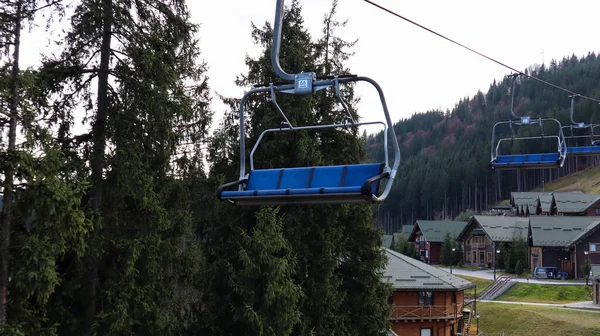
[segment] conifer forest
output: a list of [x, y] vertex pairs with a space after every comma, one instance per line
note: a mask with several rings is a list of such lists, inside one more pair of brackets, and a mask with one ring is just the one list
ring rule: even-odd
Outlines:
[[[491, 129], [495, 121], [510, 117], [510, 79], [492, 83], [488, 90], [460, 100], [452, 110], [422, 112], [394, 123], [402, 155], [402, 173], [397, 176], [387, 201], [379, 205], [290, 205], [259, 207], [237, 207], [214, 197], [219, 185], [238, 179], [240, 159], [238, 110], [241, 98], [213, 94], [199, 44], [200, 26], [192, 21], [186, 0], [78, 0], [68, 12], [63, 1], [43, 0], [0, 0], [0, 192], [0, 335], [162, 335], [377, 335], [388, 328], [390, 285], [380, 279], [387, 260], [381, 247], [383, 231], [394, 232], [418, 219], [454, 218], [466, 210], [480, 211], [510, 196], [510, 191], [527, 189], [597, 163], [589, 158], [570, 158], [563, 168], [501, 173], [489, 168]], [[264, 140], [254, 159], [262, 167], [302, 167], [382, 161], [382, 134], [365, 134], [356, 128], [349, 131], [323, 130], [278, 134]], [[348, 64], [356, 42], [342, 39], [335, 28], [345, 25], [345, 18], [338, 17], [334, 0], [329, 13], [323, 13], [321, 35], [307, 33], [300, 0], [289, 0], [284, 11], [281, 66], [295, 73], [311, 68], [319, 76], [353, 73]], [[584, 94], [600, 95], [600, 59], [593, 52], [583, 58], [573, 55], [540, 67], [526, 69], [530, 74]], [[325, 90], [309, 96], [278, 95], [278, 104], [295, 124], [338, 122], [346, 117], [332, 92]], [[272, 22], [251, 24], [247, 36], [262, 52], [255, 57], [246, 56], [247, 71], [232, 79], [243, 89], [279, 81], [271, 65]], [[545, 113], [567, 123], [569, 100], [522, 77], [516, 85], [514, 110], [536, 116]], [[60, 51], [45, 55], [35, 67], [25, 67], [19, 62], [24, 51], [22, 35], [34, 21], [50, 22], [60, 19], [70, 22], [66, 33], [54, 42]], [[253, 96], [246, 104], [246, 147], [251, 149], [264, 129], [278, 127], [281, 121], [268, 94]], [[598, 104], [577, 101], [578, 119], [594, 122]], [[341, 92], [351, 114], [359, 119], [358, 99], [352, 86]], [[223, 118], [215, 118], [212, 104], [218, 100], [229, 106]], [[75, 115], [83, 113], [87, 127], [82, 131]]]

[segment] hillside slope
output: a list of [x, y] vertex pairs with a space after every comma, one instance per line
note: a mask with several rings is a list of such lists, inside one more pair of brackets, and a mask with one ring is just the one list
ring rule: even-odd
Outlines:
[[544, 191], [548, 192], [555, 191], [581, 191], [585, 193], [592, 194], [600, 193], [600, 166], [595, 166], [575, 173], [545, 184], [544, 186], [533, 189], [532, 191]]
[[[378, 209], [378, 221], [388, 232], [396, 231], [402, 223], [413, 223], [417, 219], [452, 218], [467, 209], [481, 210], [510, 196], [510, 192], [517, 190], [529, 190], [542, 185], [542, 181], [549, 182], [595, 165], [595, 161], [590, 158], [569, 158], [562, 169], [537, 169], [518, 171], [494, 171], [489, 166], [491, 146], [491, 133], [495, 122], [510, 119], [510, 79], [506, 78], [498, 83], [494, 81], [486, 93], [478, 92], [472, 97], [461, 98], [451, 111], [434, 110], [415, 114], [409, 118], [401, 120], [394, 126], [402, 153], [402, 162], [390, 196]], [[536, 77], [587, 96], [600, 97], [600, 59], [593, 52], [582, 58], [573, 55], [558, 62], [553, 60], [549, 66], [531, 67], [524, 72]], [[568, 95], [556, 89], [533, 80], [520, 78], [515, 87], [515, 98], [514, 111], [519, 115], [554, 117], [564, 125], [570, 125], [569, 113], [570, 101]], [[598, 122], [599, 105], [580, 99], [575, 105], [575, 121]], [[382, 132], [368, 137], [366, 144], [372, 161], [382, 161]], [[526, 152], [540, 151], [539, 145], [515, 141], [511, 149]], [[530, 130], [518, 130], [517, 134], [527, 134]], [[509, 129], [499, 135], [510, 136]]]

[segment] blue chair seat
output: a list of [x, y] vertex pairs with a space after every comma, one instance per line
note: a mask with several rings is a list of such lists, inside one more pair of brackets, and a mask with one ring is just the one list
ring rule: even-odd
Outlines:
[[561, 153], [542, 153], [540, 154], [527, 154], [505, 155], [498, 155], [490, 164], [493, 169], [516, 169], [539, 168], [554, 168], [560, 166], [564, 157], [559, 154]]
[[570, 155], [577, 156], [583, 156], [600, 155], [600, 145], [598, 145], [594, 143], [594, 145], [590, 146], [568, 147], [566, 152]]
[[[239, 205], [273, 205], [278, 204], [363, 203], [371, 202], [371, 196], [377, 193], [380, 179], [387, 177], [387, 173], [383, 173], [384, 164], [378, 163], [291, 168], [252, 170], [247, 179], [226, 184], [218, 188], [217, 197], [222, 200], [229, 200]], [[229, 191], [224, 189], [245, 183], [245, 188], [241, 190]]]

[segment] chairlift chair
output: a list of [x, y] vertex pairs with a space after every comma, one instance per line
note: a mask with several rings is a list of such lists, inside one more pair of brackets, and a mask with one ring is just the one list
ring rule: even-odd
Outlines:
[[[532, 118], [529, 116], [517, 116], [514, 112], [513, 108], [514, 100], [514, 82], [519, 73], [512, 76], [511, 103], [511, 114], [513, 119], [497, 122], [494, 126], [492, 131], [491, 158], [490, 164], [491, 168], [497, 170], [524, 169], [558, 168], [563, 166], [567, 153], [567, 148], [561, 123], [556, 118]], [[556, 151], [530, 154], [500, 154], [500, 148], [502, 143], [508, 141], [525, 141], [537, 139], [549, 139], [556, 138]], [[541, 131], [541, 136], [533, 136], [515, 137], [513, 126], [539, 126]], [[497, 129], [499, 125], [509, 125], [511, 132], [511, 136], [500, 138], [497, 142], [495, 141]], [[546, 123], [556, 123], [558, 131], [557, 135], [545, 135], [543, 125]]]
[[[577, 156], [589, 156], [600, 155], [600, 140], [594, 139], [595, 134], [594, 129], [600, 125], [588, 124], [581, 122], [574, 122], [574, 99], [580, 95], [571, 95], [570, 117], [571, 125], [565, 126], [563, 128], [563, 132], [566, 140], [571, 140], [572, 144], [568, 144], [567, 151], [568, 155]], [[589, 134], [579, 135], [575, 135], [574, 129], [579, 130], [589, 130]], [[577, 139], [588, 139], [589, 144], [581, 146], [577, 143]]]
[[[220, 186], [217, 190], [217, 199], [229, 201], [236, 205], [249, 205], [254, 206], [292, 204], [317, 204], [368, 203], [383, 202], [389, 193], [400, 162], [400, 151], [383, 92], [379, 84], [370, 78], [351, 75], [333, 76], [318, 80], [314, 72], [305, 72], [297, 74], [286, 73], [279, 64], [279, 52], [282, 30], [282, 19], [284, 7], [284, 0], [277, 0], [271, 58], [275, 73], [289, 83], [271, 85], [254, 88], [246, 93], [240, 101], [239, 117], [240, 131], [240, 174], [238, 180]], [[269, 169], [255, 169], [253, 157], [256, 150], [266, 134], [276, 132], [284, 132], [314, 129], [342, 128], [381, 124], [384, 130], [384, 162], [327, 166], [281, 168]], [[336, 97], [346, 112], [346, 120], [342, 123], [324, 125], [294, 126], [277, 103], [276, 96], [277, 92], [299, 95], [309, 95], [326, 88], [334, 88]], [[249, 172], [246, 171], [246, 164], [244, 118], [244, 105], [249, 96], [260, 93], [270, 93], [272, 102], [282, 118], [282, 127], [264, 130], [260, 135], [249, 156]], [[364, 122], [356, 122], [340, 95], [340, 85], [354, 82], [367, 82], [374, 86], [379, 95], [386, 121]], [[389, 165], [388, 136], [394, 151], [393, 165]], [[380, 194], [379, 192], [381, 181], [387, 179], [387, 183]], [[238, 190], [229, 190], [236, 187]]]

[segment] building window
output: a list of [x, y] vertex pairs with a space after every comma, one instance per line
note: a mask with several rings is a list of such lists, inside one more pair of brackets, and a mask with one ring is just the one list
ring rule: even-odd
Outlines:
[[471, 245], [471, 238], [468, 238], [466, 242], [466, 245], [469, 246]]
[[431, 328], [427, 328], [425, 329], [426, 328], [422, 329], [421, 330], [420, 336], [431, 336], [433, 335], [432, 330]]
[[487, 261], [485, 262], [490, 263], [492, 262], [492, 254], [491, 252], [487, 252], [487, 256], [485, 257], [487, 257]]
[[596, 208], [595, 211], [595, 215], [598, 216], [600, 215], [600, 208]]
[[433, 304], [433, 293], [430, 291], [424, 291], [426, 292], [421, 291], [420, 293], [419, 291], [419, 305], [422, 306], [432, 306]]
[[472, 254], [468, 253], [466, 255], [466, 262], [469, 263], [471, 262], [471, 255]]
[[590, 252], [595, 253], [600, 253], [600, 243], [590, 243]]

